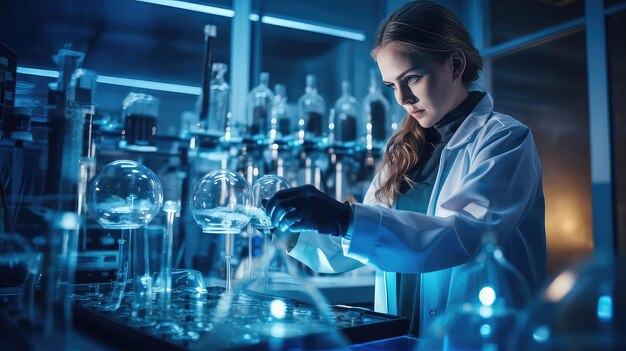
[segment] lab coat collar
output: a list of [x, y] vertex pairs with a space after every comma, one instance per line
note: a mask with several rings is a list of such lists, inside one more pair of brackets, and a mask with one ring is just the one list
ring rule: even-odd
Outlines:
[[465, 120], [459, 127], [446, 146], [446, 149], [454, 149], [462, 146], [468, 142], [473, 138], [474, 132], [484, 125], [493, 111], [493, 100], [490, 94], [486, 93], [484, 97], [479, 102], [472, 112], [468, 116]]

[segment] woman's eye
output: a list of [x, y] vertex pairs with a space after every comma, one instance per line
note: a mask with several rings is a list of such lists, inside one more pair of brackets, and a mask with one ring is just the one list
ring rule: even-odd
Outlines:
[[395, 89], [395, 85], [392, 83], [385, 83], [385, 87], [386, 86], [389, 88]]
[[414, 84], [418, 81], [421, 76], [415, 75], [409, 75], [411, 76], [406, 76], [404, 79], [407, 84], [410, 85]]

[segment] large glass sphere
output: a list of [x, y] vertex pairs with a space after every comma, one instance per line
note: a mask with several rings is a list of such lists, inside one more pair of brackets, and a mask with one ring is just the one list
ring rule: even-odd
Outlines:
[[237, 173], [226, 169], [221, 169], [210, 172], [200, 179], [194, 187], [191, 200], [191, 211], [195, 220], [205, 233], [220, 234], [237, 234], [250, 222], [251, 189], [247, 180]]
[[137, 162], [129, 160], [118, 160], [108, 164], [90, 181], [87, 191], [87, 204], [92, 215], [103, 227], [114, 229], [133, 229], [138, 228], [151, 222], [161, 209], [163, 202], [163, 192], [161, 184], [154, 172]]
[[277, 192], [291, 187], [289, 183], [285, 178], [275, 175], [265, 175], [255, 181], [252, 186], [252, 190], [254, 206], [251, 222], [254, 227], [258, 229], [271, 229], [271, 224], [269, 219], [265, 212], [265, 205], [273, 195]]

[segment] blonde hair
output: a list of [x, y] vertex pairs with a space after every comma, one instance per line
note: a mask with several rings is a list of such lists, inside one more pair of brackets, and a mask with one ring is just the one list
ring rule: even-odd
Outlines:
[[[371, 54], [375, 60], [378, 49], [388, 44], [394, 45], [397, 49], [406, 54], [430, 57], [440, 62], [445, 62], [453, 53], [461, 51], [465, 54], [466, 66], [461, 79], [467, 87], [478, 78], [478, 73], [483, 67], [482, 58], [472, 42], [468, 33], [460, 22], [450, 10], [432, 1], [414, 1], [404, 5], [386, 18], [381, 24], [378, 30], [374, 47]], [[386, 170], [387, 176], [378, 190], [374, 193], [377, 200], [391, 205], [400, 192], [402, 181], [414, 186], [413, 181], [406, 175], [418, 163], [427, 142], [425, 131], [414, 118], [407, 114], [398, 130], [389, 140], [385, 148], [381, 168]]]

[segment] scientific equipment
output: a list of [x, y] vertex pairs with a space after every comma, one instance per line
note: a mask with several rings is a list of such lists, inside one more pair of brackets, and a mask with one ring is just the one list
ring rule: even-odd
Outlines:
[[271, 117], [271, 128], [270, 139], [283, 138], [288, 137], [293, 134], [291, 119], [288, 113], [286, 89], [285, 85], [281, 84], [276, 84], [274, 90], [275, 94]]
[[130, 92], [123, 102], [123, 122], [124, 128], [122, 129], [120, 146], [122, 147], [144, 151], [156, 151], [154, 137], [157, 132], [157, 123], [158, 111], [160, 100], [153, 96], [145, 94]]
[[564, 270], [543, 289], [531, 303], [525, 314], [511, 351], [534, 350], [541, 351], [548, 350], [617, 351], [626, 349], [626, 269], [626, 265], [622, 259], [613, 259], [599, 256], [578, 262]]
[[334, 124], [334, 138], [336, 143], [347, 143], [356, 141], [357, 135], [357, 124], [362, 110], [356, 99], [352, 95], [352, 87], [349, 81], [342, 81], [342, 95], [336, 102], [334, 108], [335, 112], [333, 124]]
[[31, 107], [23, 106], [18, 106], [6, 109], [3, 115], [3, 138], [9, 139], [22, 142], [25, 141], [32, 141], [31, 124], [32, 111]]
[[455, 269], [452, 274], [452, 282], [445, 312], [428, 327], [418, 346], [419, 351], [434, 350], [511, 350], [512, 332], [518, 325], [518, 319], [530, 299], [528, 284], [519, 271], [507, 261], [496, 243], [495, 234], [491, 232], [484, 233], [482, 250], [473, 260]]
[[201, 228], [204, 233], [211, 234], [225, 234], [226, 290], [231, 290], [231, 272], [232, 236], [237, 234], [250, 222], [250, 207], [252, 202], [250, 185], [244, 177], [230, 170], [220, 169], [208, 173], [197, 182], [192, 193], [191, 204], [191, 212], [195, 221]]
[[223, 136], [226, 130], [227, 115], [229, 111], [230, 86], [224, 79], [226, 73], [228, 69], [228, 65], [223, 63], [214, 63], [212, 68], [213, 70], [210, 88], [210, 92], [209, 111], [207, 127], [207, 133], [219, 136]]
[[328, 125], [325, 114], [325, 99], [317, 92], [317, 80], [315, 75], [307, 75], [305, 92], [300, 98], [298, 104], [300, 121], [299, 119], [299, 139], [308, 139], [322, 137], [326, 131]]
[[[17, 53], [0, 41], [0, 119], [8, 118], [4, 116], [12, 111], [10, 111], [14, 106], [15, 100], [17, 61]], [[3, 129], [6, 138], [6, 121], [3, 124]]]
[[246, 137], [242, 141], [240, 154], [238, 160], [238, 172], [243, 175], [250, 185], [257, 179], [265, 174], [266, 164], [266, 157], [265, 153], [268, 152], [269, 141], [265, 139]]
[[249, 136], [258, 138], [260, 137], [264, 138], [267, 137], [270, 130], [270, 118], [274, 99], [274, 95], [268, 86], [270, 77], [268, 72], [261, 72], [259, 85], [252, 89], [248, 95], [247, 100], [247, 131]]
[[36, 300], [38, 314], [35, 323], [35, 330], [41, 330], [42, 345], [54, 349], [65, 349], [69, 346], [73, 323], [73, 303], [71, 299], [73, 292], [77, 260], [77, 245], [80, 220], [76, 213], [47, 211], [45, 216], [50, 228], [45, 248], [41, 270], [42, 274], [40, 282], [42, 298]]
[[82, 66], [84, 60], [85, 54], [81, 52], [70, 49], [71, 44], [66, 44], [65, 48], [61, 49], [52, 57], [58, 68], [59, 73], [57, 82], [49, 84], [49, 94], [48, 99], [49, 104], [54, 106], [58, 109], [63, 109], [65, 104], [66, 90], [68, 90], [72, 76], [76, 70]]
[[370, 81], [369, 92], [363, 100], [364, 116], [366, 119], [365, 128], [362, 132], [366, 139], [371, 138], [371, 141], [379, 147], [381, 147], [384, 143], [389, 134], [389, 130], [391, 126], [389, 114], [390, 108], [389, 103], [382, 93], [381, 91], [379, 82], [380, 78], [374, 67], [370, 71]]
[[204, 28], [205, 49], [204, 51], [203, 62], [202, 89], [202, 93], [200, 97], [199, 119], [199, 123], [198, 127], [203, 130], [207, 129], [208, 125], [207, 119], [209, 118], [210, 101], [212, 97], [210, 92], [212, 65], [212, 55], [214, 42], [217, 35], [217, 28], [215, 25], [207, 24]]
[[[264, 252], [268, 251], [270, 243], [273, 240], [272, 231], [274, 227], [266, 213], [265, 205], [278, 191], [290, 188], [291, 187], [288, 181], [282, 177], [275, 175], [265, 175], [254, 182], [252, 186], [253, 206], [251, 221], [252, 226], [264, 235]], [[249, 261], [250, 265], [249, 269], [251, 275], [252, 273], [252, 268], [251, 264], [252, 260], [252, 238], [250, 235], [249, 242]]]
[[297, 181], [298, 185], [310, 184], [323, 191], [325, 191], [323, 177], [328, 168], [327, 145], [318, 139], [317, 141], [311, 140], [304, 140], [299, 155], [299, 167]]
[[94, 71], [81, 68], [77, 68], [71, 75], [69, 83], [65, 92], [66, 101], [71, 101], [76, 103], [92, 105], [95, 101], [96, 88], [97, 84], [97, 73]]
[[159, 212], [163, 204], [163, 192], [162, 187], [156, 175], [149, 169], [134, 161], [128, 160], [118, 160], [108, 164], [89, 182], [87, 194], [87, 204], [91, 214], [99, 224], [106, 228], [113, 229], [122, 229], [122, 234], [119, 243], [117, 276], [114, 285], [114, 289], [102, 308], [109, 310], [115, 310], [119, 308], [126, 287], [130, 261], [130, 242], [133, 230], [149, 224]]

